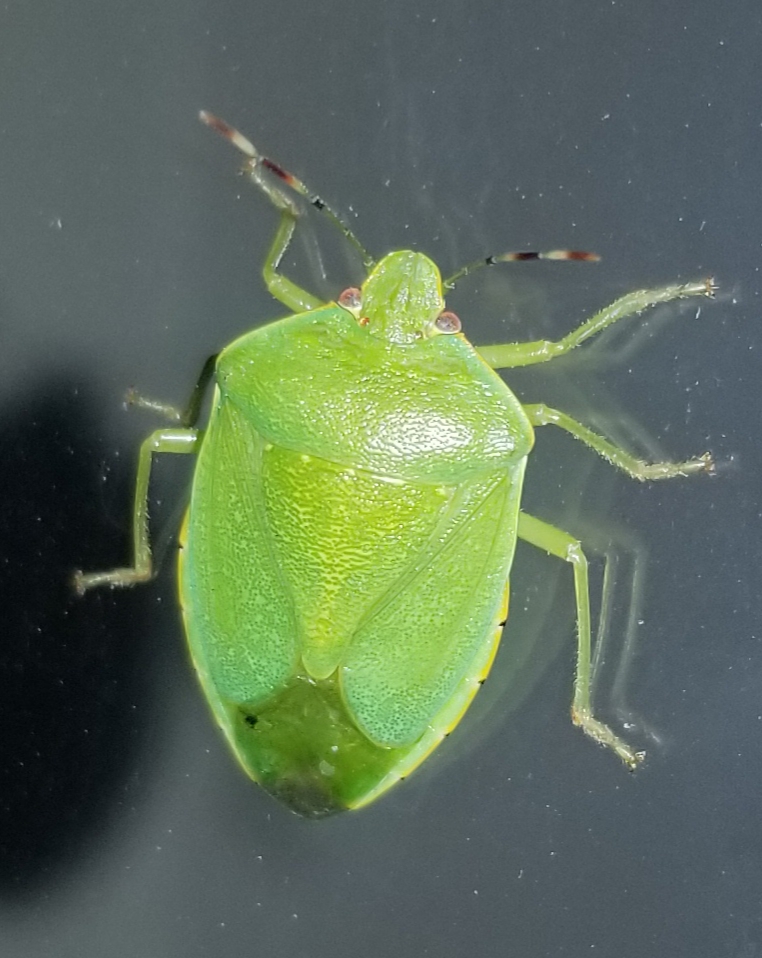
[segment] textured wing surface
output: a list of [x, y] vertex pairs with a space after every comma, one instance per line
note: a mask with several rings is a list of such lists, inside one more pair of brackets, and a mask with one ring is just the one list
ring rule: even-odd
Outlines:
[[238, 702], [258, 702], [282, 686], [294, 672], [298, 655], [293, 598], [276, 557], [265, 511], [262, 484], [263, 441], [234, 405], [217, 399], [196, 469], [181, 571], [182, 596], [188, 637], [195, 663], [205, 684], [221, 697]]
[[434, 534], [449, 509], [454, 487], [396, 481], [274, 445], [265, 448], [262, 470], [264, 498], [269, 526], [280, 564], [294, 598], [298, 642], [305, 670], [314, 679], [326, 678], [337, 670], [360, 624], [374, 606], [404, 577]]
[[341, 677], [344, 698], [360, 727], [373, 741], [386, 746], [404, 746], [417, 740], [448, 701], [463, 678], [468, 675], [485, 642], [490, 642], [513, 556], [524, 463], [511, 472], [483, 477], [459, 487], [433, 535], [404, 574], [358, 626], [343, 662]]

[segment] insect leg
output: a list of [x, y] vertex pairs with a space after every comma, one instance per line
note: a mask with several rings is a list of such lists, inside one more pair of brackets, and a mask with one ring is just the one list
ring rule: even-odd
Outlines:
[[612, 749], [626, 765], [634, 769], [643, 759], [644, 753], [633, 749], [611, 729], [594, 716], [591, 697], [591, 625], [588, 568], [588, 564], [580, 541], [560, 529], [522, 512], [519, 516], [518, 531], [519, 538], [554, 556], [572, 564], [576, 598], [578, 639], [577, 662], [571, 711], [572, 721], [596, 741]]
[[133, 518], [134, 565], [101, 572], [88, 573], [76, 572], [74, 576], [74, 588], [81, 595], [90, 588], [102, 586], [122, 587], [148, 581], [153, 575], [151, 548], [148, 525], [148, 493], [153, 454], [158, 453], [174, 453], [179, 454], [196, 453], [200, 434], [196, 429], [157, 430], [147, 437], [141, 445], [136, 483]]
[[685, 284], [676, 284], [656, 289], [642, 290], [629, 293], [603, 309], [560, 340], [556, 341], [545, 340], [478, 347], [478, 351], [487, 364], [494, 368], [509, 368], [547, 362], [567, 353], [598, 333], [622, 319], [637, 315], [656, 305], [698, 296], [712, 297], [716, 288], [711, 278]]
[[633, 478], [643, 481], [664, 479], [704, 472], [712, 473], [714, 469], [714, 461], [709, 453], [684, 462], [644, 462], [565, 413], [542, 404], [527, 404], [524, 409], [531, 423], [535, 426], [554, 425], [565, 431], [591, 448], [613, 465]]
[[199, 116], [203, 122], [234, 144], [247, 158], [241, 170], [268, 198], [281, 214], [280, 222], [263, 268], [265, 282], [271, 294], [295, 312], [302, 312], [322, 306], [323, 302], [279, 273], [280, 264], [293, 236], [300, 210], [296, 203], [268, 177], [273, 176], [300, 195], [329, 219], [358, 250], [367, 269], [373, 265], [373, 260], [351, 231], [334, 211], [316, 194], [312, 193], [302, 181], [275, 162], [260, 154], [253, 144], [237, 130], [222, 120], [203, 110]]

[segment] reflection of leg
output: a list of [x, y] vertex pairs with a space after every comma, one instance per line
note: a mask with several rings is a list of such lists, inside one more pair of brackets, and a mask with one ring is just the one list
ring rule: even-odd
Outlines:
[[658, 744], [660, 739], [656, 730], [633, 712], [628, 703], [628, 689], [630, 669], [636, 653], [642, 619], [643, 595], [648, 559], [644, 544], [635, 533], [617, 524], [587, 524], [582, 522], [581, 534], [586, 546], [587, 554], [600, 556], [603, 561], [600, 607], [591, 664], [591, 697], [597, 701], [601, 674], [610, 659], [609, 671], [614, 674], [607, 686], [611, 707], [624, 728], [638, 727], [639, 732]]
[[126, 397], [126, 404], [151, 411], [183, 427], [193, 427], [198, 420], [207, 387], [214, 375], [218, 356], [214, 354], [207, 358], [203, 366], [190, 398], [184, 410], [163, 402], [150, 399], [139, 394], [134, 388], [129, 390]]
[[148, 495], [152, 458], [155, 453], [169, 453], [184, 454], [196, 452], [199, 439], [196, 429], [178, 429], [154, 431], [143, 443], [140, 452], [136, 484], [133, 520], [134, 564], [130, 567], [119, 568], [108, 571], [84, 574], [80, 572], [75, 573], [74, 582], [76, 591], [81, 594], [91, 588], [104, 585], [122, 587], [149, 580], [153, 575], [151, 548], [148, 524]]
[[547, 552], [572, 564], [576, 598], [578, 639], [577, 662], [572, 709], [572, 720], [596, 741], [612, 749], [632, 769], [643, 759], [643, 753], [635, 751], [606, 725], [594, 717], [591, 700], [591, 631], [588, 568], [587, 561], [580, 542], [562, 530], [521, 512], [518, 527], [518, 537]]
[[713, 472], [714, 464], [709, 453], [684, 462], [666, 462], [646, 463], [593, 431], [567, 414], [542, 404], [531, 404], [523, 407], [533, 426], [555, 425], [591, 448], [617, 468], [638, 480], [657, 480], [689, 475], [698, 472]]

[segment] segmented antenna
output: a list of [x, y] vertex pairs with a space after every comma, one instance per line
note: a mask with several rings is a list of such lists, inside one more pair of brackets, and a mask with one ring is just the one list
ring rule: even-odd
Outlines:
[[321, 197], [309, 189], [301, 180], [274, 161], [258, 152], [250, 140], [223, 120], [206, 111], [200, 111], [199, 119], [237, 147], [248, 159], [242, 171], [249, 174], [256, 183], [263, 188], [277, 206], [284, 207], [296, 215], [296, 209], [282, 196], [284, 203], [278, 203], [265, 181], [261, 178], [260, 169], [265, 169], [278, 178], [291, 189], [306, 199], [308, 203], [325, 215], [357, 249], [367, 270], [373, 267], [375, 261], [360, 242], [352, 231]]
[[504, 262], [520, 262], [534, 260], [576, 261], [583, 262], [597, 262], [601, 260], [599, 255], [588, 251], [561, 249], [545, 251], [515, 251], [487, 257], [468, 264], [460, 269], [443, 281], [444, 288], [452, 289], [457, 281], [473, 272], [486, 266], [490, 266]]

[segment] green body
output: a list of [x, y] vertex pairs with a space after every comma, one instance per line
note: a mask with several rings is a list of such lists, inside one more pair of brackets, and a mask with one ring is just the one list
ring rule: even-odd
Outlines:
[[[193, 658], [209, 701], [241, 763], [252, 776], [303, 814], [318, 815], [366, 803], [413, 769], [459, 718], [490, 664], [503, 618], [508, 575], [514, 552], [522, 479], [534, 433], [519, 401], [460, 334], [393, 342], [340, 306], [333, 304], [262, 327], [233, 342], [218, 358], [213, 410], [199, 455], [180, 560], [182, 605]], [[402, 253], [380, 264], [371, 283], [390, 271], [413, 276], [423, 255]]]
[[[520, 510], [522, 482], [536, 427], [554, 424], [633, 478], [650, 481], [712, 470], [709, 454], [681, 462], [646, 463], [558, 409], [521, 403], [493, 370], [546, 362], [571, 351], [608, 326], [660, 303], [712, 294], [711, 280], [630, 292], [557, 341], [519, 342], [474, 349], [460, 333], [459, 318], [445, 311], [438, 268], [423, 254], [402, 250], [375, 263], [341, 221], [293, 175], [264, 159], [240, 133], [207, 113], [201, 118], [247, 154], [245, 172], [280, 211], [280, 223], [263, 271], [267, 287], [294, 314], [242, 336], [206, 364], [186, 412], [137, 397], [132, 401], [168, 416], [178, 425], [153, 432], [141, 446], [133, 513], [134, 559], [132, 566], [74, 576], [77, 590], [148, 582], [153, 573], [148, 522], [148, 497], [152, 458], [159, 453], [198, 453], [191, 500], [181, 538], [179, 590], [191, 653], [207, 699], [244, 769], [266, 789], [302, 816], [318, 817], [369, 803], [414, 769], [459, 721], [492, 663], [508, 608], [508, 581], [517, 537], [570, 564], [574, 578], [577, 618], [577, 663], [572, 706], [573, 722], [633, 768], [644, 757], [594, 715], [591, 698], [591, 628], [587, 559], [577, 538]], [[271, 172], [326, 213], [373, 267], [361, 290], [350, 289], [328, 306], [278, 272], [299, 215], [290, 197], [267, 178]], [[591, 258], [591, 254], [556, 251], [545, 254], [502, 254], [462, 268], [446, 285], [484, 264], [520, 258]], [[195, 429], [205, 386], [213, 376], [217, 385], [206, 430]]]

